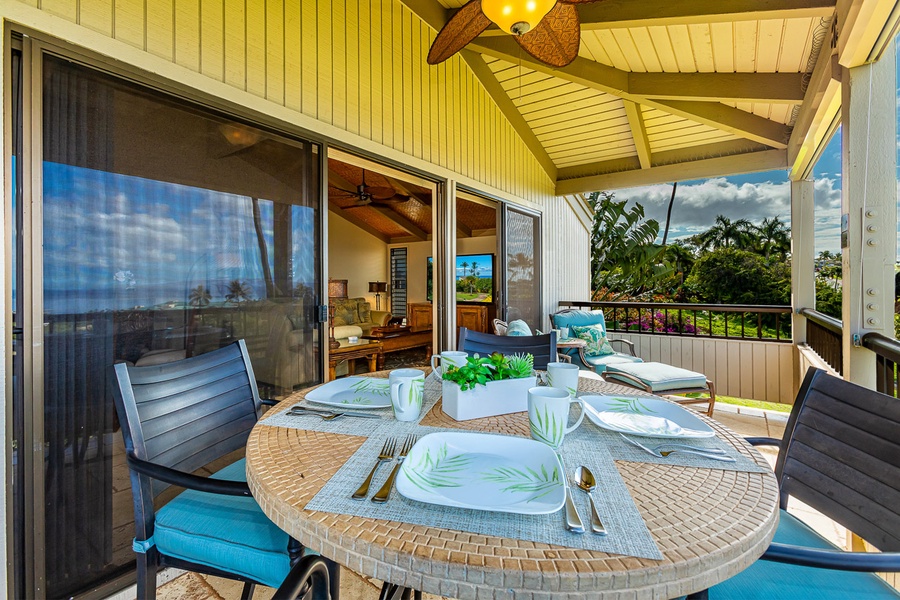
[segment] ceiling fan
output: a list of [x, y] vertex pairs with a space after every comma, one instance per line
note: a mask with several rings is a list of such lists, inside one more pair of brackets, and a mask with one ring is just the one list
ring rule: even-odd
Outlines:
[[340, 192], [335, 197], [356, 197], [355, 204], [343, 208], [351, 208], [373, 204], [380, 205], [389, 205], [408, 201], [410, 197], [399, 194], [393, 187], [371, 187], [367, 185], [365, 179], [366, 171], [362, 169], [362, 183], [354, 187], [351, 183], [333, 171], [329, 171], [329, 184]]
[[577, 57], [580, 44], [580, 22], [575, 5], [599, 1], [595, 0], [469, 0], [440, 30], [429, 51], [427, 62], [433, 65], [442, 62], [457, 52], [487, 29], [492, 22], [508, 33], [512, 34], [517, 43], [529, 54], [537, 60], [554, 67], [565, 67]]

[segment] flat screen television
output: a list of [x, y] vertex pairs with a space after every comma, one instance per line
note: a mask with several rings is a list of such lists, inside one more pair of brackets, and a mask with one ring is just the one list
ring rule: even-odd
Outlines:
[[[455, 274], [457, 302], [471, 302], [489, 304], [493, 303], [494, 287], [494, 254], [469, 254], [457, 256]], [[433, 292], [433, 257], [427, 257], [427, 300], [432, 302]]]

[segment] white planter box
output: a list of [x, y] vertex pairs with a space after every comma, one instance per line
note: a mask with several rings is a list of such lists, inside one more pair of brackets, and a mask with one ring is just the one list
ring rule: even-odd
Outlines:
[[474, 389], [462, 392], [456, 383], [444, 380], [442, 384], [442, 405], [443, 411], [455, 420], [460, 421], [524, 411], [528, 411], [528, 404], [527, 393], [529, 389], [536, 386], [536, 377], [531, 377], [489, 382], [485, 385], [476, 385]]

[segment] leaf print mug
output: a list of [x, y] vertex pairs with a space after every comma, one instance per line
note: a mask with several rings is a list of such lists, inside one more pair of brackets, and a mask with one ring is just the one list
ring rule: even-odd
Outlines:
[[[467, 364], [468, 353], [460, 351], [444, 351], [437, 355], [432, 355], [431, 360], [431, 365], [433, 370], [439, 378], [443, 376], [443, 366], [450, 366], [461, 367]], [[435, 362], [439, 360], [441, 364], [440, 366]]]
[[[565, 435], [576, 429], [581, 423], [584, 417], [584, 411], [581, 399], [575, 397], [571, 397], [567, 391], [553, 387], [534, 387], [528, 390], [528, 412], [531, 437], [536, 440], [544, 443], [554, 449], [558, 449], [562, 445]], [[580, 414], [574, 425], [567, 427], [571, 403], [579, 404]]]
[[551, 387], [567, 391], [573, 397], [577, 395], [579, 372], [580, 370], [578, 366], [570, 363], [560, 362], [551, 362], [547, 364], [548, 382]]
[[425, 373], [417, 369], [399, 369], [391, 372], [389, 376], [392, 408], [397, 421], [414, 421], [419, 415], [423, 404]]

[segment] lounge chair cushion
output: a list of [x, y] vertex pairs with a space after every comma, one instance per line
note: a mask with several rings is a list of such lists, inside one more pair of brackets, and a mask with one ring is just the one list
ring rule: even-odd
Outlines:
[[[851, 598], [864, 598], [868, 600], [895, 599], [900, 598], [899, 593], [873, 574], [813, 568], [760, 560], [741, 573], [709, 589], [709, 600], [843, 600]], [[774, 538], [774, 542], [824, 549], [836, 548], [805, 524], [782, 509], [779, 525]]]
[[594, 368], [595, 372], [603, 372], [611, 365], [625, 365], [643, 362], [641, 358], [622, 353], [616, 353], [609, 355], [589, 356], [585, 356], [588, 365]]
[[585, 357], [613, 355], [615, 351], [610, 344], [602, 326], [597, 324], [586, 326], [571, 326], [573, 337], [584, 340], [587, 344], [584, 351]]
[[705, 388], [707, 380], [706, 375], [685, 369], [658, 362], [641, 363], [618, 365], [609, 365], [606, 371], [606, 377], [629, 383], [629, 379], [616, 376], [616, 372], [624, 372], [636, 377], [646, 384], [654, 392], [667, 392], [676, 390], [696, 388]]
[[533, 334], [530, 328], [526, 322], [522, 320], [514, 320], [508, 324], [506, 336], [532, 336]]
[[600, 310], [593, 311], [577, 310], [567, 310], [553, 315], [553, 323], [556, 328], [579, 326], [599, 325], [605, 336], [606, 332], [604, 313]]
[[[288, 535], [268, 519], [252, 497], [229, 496], [186, 490], [157, 511], [153, 538], [159, 551], [166, 555], [244, 575], [275, 589], [280, 585], [289, 571]], [[245, 461], [242, 459], [214, 474], [214, 478], [235, 481], [246, 481]]]

